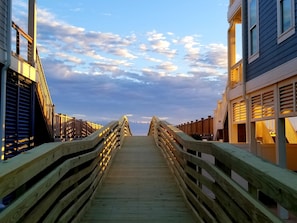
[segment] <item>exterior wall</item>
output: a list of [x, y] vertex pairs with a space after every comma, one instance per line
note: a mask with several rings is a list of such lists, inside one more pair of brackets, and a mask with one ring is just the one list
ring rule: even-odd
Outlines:
[[7, 1], [5, 0], [0, 0], [0, 63], [4, 63], [5, 59], [6, 47], [6, 35], [7, 24], [6, 26], [7, 18]]
[[[277, 23], [277, 5], [276, 1], [259, 1], [259, 57], [252, 62], [248, 64], [246, 72], [246, 80], [249, 81], [261, 75], [266, 72], [275, 68], [297, 57], [297, 34], [295, 34], [284, 41], [278, 44]], [[295, 24], [297, 17], [297, 3], [295, 0]], [[248, 32], [244, 34], [248, 37]], [[248, 58], [247, 54], [244, 55]]]
[[34, 137], [35, 133], [34, 126], [35, 117], [34, 116], [34, 110], [35, 102], [34, 98], [35, 90], [35, 83], [28, 79], [10, 70], [8, 74], [7, 81], [6, 113], [5, 120], [5, 144], [4, 159], [8, 159], [30, 149], [34, 148]]

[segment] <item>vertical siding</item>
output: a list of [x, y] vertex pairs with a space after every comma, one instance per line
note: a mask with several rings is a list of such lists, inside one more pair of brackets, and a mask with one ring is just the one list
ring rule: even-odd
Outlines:
[[[277, 44], [278, 37], [277, 34], [277, 1], [259, 1], [259, 57], [253, 62], [247, 65], [247, 81], [251, 80], [272, 69], [296, 57], [297, 57], [297, 34], [295, 34], [286, 40], [279, 44]], [[296, 23], [297, 9], [297, 5], [295, 0], [295, 25]], [[248, 33], [245, 34], [248, 35]]]

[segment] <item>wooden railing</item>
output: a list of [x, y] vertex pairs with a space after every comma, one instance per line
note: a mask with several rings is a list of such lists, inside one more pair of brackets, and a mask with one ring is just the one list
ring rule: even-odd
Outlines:
[[101, 125], [93, 122], [87, 121], [80, 119], [76, 119], [75, 117], [67, 116], [69, 115], [58, 113], [60, 114], [55, 114], [54, 129], [54, 133], [55, 141], [69, 141], [77, 139], [81, 139], [86, 137], [104, 126]]
[[11, 54], [18, 58], [18, 60], [24, 61], [37, 70], [36, 80], [34, 77], [34, 81], [36, 81], [36, 88], [38, 99], [41, 109], [43, 115], [49, 135], [52, 139], [54, 138], [53, 131], [53, 124], [55, 111], [54, 110], [54, 106], [47, 83], [46, 79], [42, 65], [41, 60], [38, 54], [38, 51], [36, 51], [36, 62], [33, 56], [33, 38], [28, 34], [21, 28], [16, 24], [12, 21], [12, 27], [15, 32], [15, 47], [12, 48], [13, 53]]
[[94, 194], [104, 175], [109, 166], [114, 154], [121, 146], [125, 135], [131, 135], [127, 118], [123, 117], [119, 121], [115, 121], [110, 123], [83, 140], [59, 143], [52, 143], [44, 144], [14, 158], [0, 163], [0, 222], [57, 222], [78, 222], [90, 204], [90, 200]]
[[53, 103], [47, 83], [41, 60], [37, 51], [36, 65], [37, 75], [37, 81], [36, 86], [37, 94], [39, 102], [46, 125], [48, 131], [51, 138], [54, 138], [54, 123], [55, 107]]
[[17, 25], [13, 22], [12, 23], [12, 27], [15, 31], [16, 32], [15, 35], [16, 39], [15, 40], [15, 49], [13, 49], [14, 53], [17, 57], [20, 57], [26, 61], [31, 65], [33, 65], [34, 62], [32, 57], [33, 53], [32, 51], [33, 51], [32, 47], [33, 41], [32, 37], [23, 30]]
[[213, 140], [213, 117], [209, 116], [207, 117], [209, 118], [193, 121], [189, 122], [180, 124], [176, 126], [176, 127], [184, 132], [189, 135], [195, 138], [196, 139], [202, 139]]
[[178, 129], [166, 122], [154, 117], [150, 126], [149, 135], [153, 135], [157, 144], [165, 154], [170, 165], [189, 204], [195, 213], [200, 222], [283, 222], [269, 207], [264, 205], [259, 199], [259, 194], [264, 194], [269, 197], [289, 211], [291, 215], [297, 216], [297, 174], [289, 170], [281, 168], [263, 160], [245, 151], [226, 143], [196, 141]]

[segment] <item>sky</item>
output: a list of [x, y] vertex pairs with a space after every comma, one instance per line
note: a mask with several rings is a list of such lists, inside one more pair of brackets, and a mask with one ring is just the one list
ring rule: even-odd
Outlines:
[[[65, 114], [104, 125], [113, 120], [118, 120], [122, 115], [127, 115], [133, 135], [146, 135], [152, 116], [157, 116], [174, 125], [211, 116], [225, 88], [227, 79], [227, 35], [228, 25], [227, 20], [228, 0], [213, 0], [209, 1], [197, 0], [88, 0], [81, 1], [64, 0], [37, 0], [37, 46], [47, 80], [52, 99], [57, 113]], [[13, 21], [26, 31], [27, 23], [27, 6], [28, 0], [13, 0]]]

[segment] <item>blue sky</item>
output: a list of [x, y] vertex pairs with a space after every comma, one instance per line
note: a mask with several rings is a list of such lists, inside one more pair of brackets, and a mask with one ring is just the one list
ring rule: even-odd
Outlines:
[[[182, 1], [172, 0], [86, 0], [82, 1], [64, 0], [37, 0], [38, 14], [37, 46], [45, 72], [53, 101], [56, 107], [56, 112], [104, 124], [112, 120], [117, 120], [123, 115], [128, 115], [133, 134], [146, 134], [151, 117], [155, 115], [165, 119], [172, 124], [177, 124], [213, 115], [216, 104], [225, 88], [227, 76], [227, 16], [228, 0], [213, 0], [209, 1], [195, 0], [186, 0]], [[26, 30], [26, 20], [27, 0], [13, 0], [13, 20]]]

